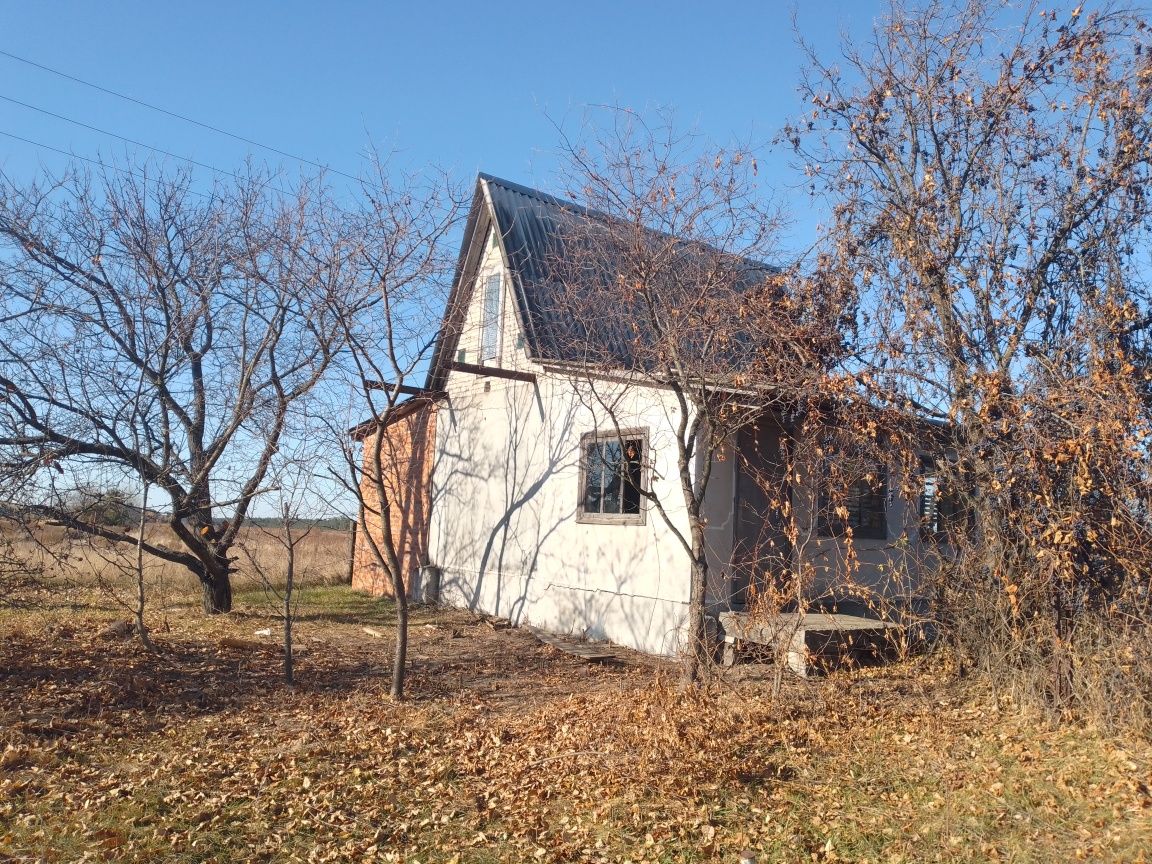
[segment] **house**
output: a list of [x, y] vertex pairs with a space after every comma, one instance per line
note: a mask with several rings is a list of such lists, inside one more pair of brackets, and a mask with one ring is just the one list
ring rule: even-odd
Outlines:
[[[417, 539], [405, 551], [410, 591], [420, 566], [437, 576], [440, 602], [496, 615], [551, 631], [607, 640], [653, 654], [673, 655], [681, 649], [690, 591], [689, 558], [673, 527], [686, 533], [688, 516], [678, 484], [674, 434], [680, 408], [670, 392], [630, 369], [605, 369], [601, 383], [575, 372], [567, 328], [582, 325], [558, 313], [551, 294], [557, 290], [549, 262], [565, 248], [556, 235], [584, 211], [572, 204], [505, 180], [479, 175], [454, 282], [420, 406], [389, 427], [411, 445], [411, 417], [422, 416], [421, 452], [412, 454], [420, 485], [405, 536]], [[804, 569], [813, 597], [851, 602], [838, 588], [850, 568], [854, 584], [887, 599], [914, 597], [921, 540], [915, 501], [897, 493], [897, 477], [880, 476], [854, 490], [838, 510], [838, 527], [815, 516], [814, 471], [800, 477], [784, 467], [780, 449], [789, 434], [787, 419], [767, 411], [714, 454], [704, 500], [710, 576], [706, 602], [712, 613], [748, 607], [768, 581]], [[811, 528], [804, 538], [789, 535], [770, 502], [772, 485], [784, 489], [798, 520]], [[636, 489], [649, 490], [664, 506], [663, 516]], [[853, 527], [851, 544], [842, 537], [845, 523]], [[605, 411], [604, 390], [610, 390], [613, 410]]]

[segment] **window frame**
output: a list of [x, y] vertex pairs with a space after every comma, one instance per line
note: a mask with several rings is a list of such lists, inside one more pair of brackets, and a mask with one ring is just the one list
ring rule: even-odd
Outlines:
[[[491, 364], [499, 361], [501, 352], [502, 319], [504, 286], [503, 271], [497, 270], [483, 276], [482, 287], [479, 350], [479, 361], [480, 365]], [[495, 306], [489, 318], [489, 290], [495, 280]], [[489, 352], [487, 341], [490, 334], [492, 342]]]
[[588, 453], [589, 445], [610, 442], [619, 442], [622, 447], [630, 440], [639, 440], [641, 444], [640, 465], [640, 490], [649, 489], [650, 476], [649, 461], [650, 448], [648, 427], [634, 427], [611, 432], [591, 431], [582, 435], [580, 441], [580, 462], [578, 494], [576, 519], [578, 523], [589, 524], [622, 525], [641, 526], [646, 524], [647, 512], [647, 497], [642, 491], [638, 491], [639, 505], [638, 513], [614, 513], [592, 512], [585, 509], [589, 466]]
[[[829, 489], [830, 485], [828, 464], [821, 464], [816, 499], [816, 530], [819, 538], [842, 539], [847, 537], [850, 529], [852, 541], [865, 540], [886, 542], [890, 539], [891, 499], [891, 472], [888, 466], [877, 462], [873, 472], [878, 478], [870, 495], [878, 495], [881, 506], [882, 519], [879, 528], [853, 525], [830, 511]], [[844, 500], [844, 504], [866, 480], [866, 475], [853, 481], [852, 491]], [[863, 513], [863, 506], [857, 511]]]

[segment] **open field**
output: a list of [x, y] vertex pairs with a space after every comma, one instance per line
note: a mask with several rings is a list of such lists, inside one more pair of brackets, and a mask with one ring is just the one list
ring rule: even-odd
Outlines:
[[396, 705], [387, 698], [391, 606], [338, 587], [312, 585], [301, 592], [296, 687], [282, 684], [277, 639], [254, 634], [278, 621], [260, 589], [238, 590], [236, 612], [208, 620], [198, 615], [195, 593], [172, 593], [165, 608], [148, 612], [160, 655], [150, 656], [136, 640], [98, 637], [106, 622], [123, 614], [105, 595], [78, 588], [38, 608], [0, 611], [0, 860], [247, 861], [735, 861], [741, 848], [758, 849], [760, 861], [1141, 861], [1152, 844], [1152, 750], [1144, 744], [1104, 738], [1085, 728], [1054, 730], [986, 691], [941, 683], [931, 661], [789, 684], [775, 703], [754, 666], [704, 692], [682, 691], [672, 665], [627, 653], [619, 663], [590, 666], [542, 645], [520, 630], [499, 630], [465, 612], [419, 609], [412, 626], [410, 702]]
[[[93, 588], [115, 604], [117, 597], [126, 602], [135, 595], [134, 546], [69, 534], [59, 525], [38, 525], [26, 534], [0, 522], [0, 534], [11, 541], [14, 553], [44, 566], [48, 586], [55, 593], [74, 585], [82, 589]], [[282, 579], [285, 551], [276, 529], [249, 524], [242, 528], [232, 554], [235, 559], [234, 589], [238, 592], [256, 590], [265, 585], [260, 572]], [[338, 584], [346, 579], [349, 552], [347, 532], [324, 528], [300, 529], [302, 538], [297, 548], [297, 577], [300, 582], [315, 585]], [[155, 559], [146, 560], [145, 579], [150, 605], [162, 609], [170, 602], [179, 605], [198, 593], [196, 578], [180, 565]], [[147, 525], [144, 536], [150, 543], [180, 550], [180, 543], [166, 525]], [[125, 535], [135, 538], [135, 528], [124, 530]]]

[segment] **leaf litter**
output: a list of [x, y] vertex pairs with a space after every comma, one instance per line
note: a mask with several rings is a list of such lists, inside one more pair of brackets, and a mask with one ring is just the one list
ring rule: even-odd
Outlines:
[[[425, 611], [412, 630], [412, 701], [396, 704], [387, 697], [390, 629], [379, 621], [320, 616], [300, 626], [299, 686], [280, 683], [280, 648], [273, 639], [251, 640], [258, 615], [184, 621], [154, 636], [162, 651], [152, 656], [134, 640], [99, 639], [102, 620], [76, 616], [51, 624], [8, 617], [0, 631], [0, 860], [219, 861], [734, 861], [745, 847], [758, 851], [761, 861], [850, 861], [1141, 860], [1152, 845], [1152, 753], [1145, 743], [1110, 740], [1084, 728], [1054, 727], [977, 688], [961, 689], [927, 661], [791, 685], [774, 701], [764, 681], [730, 679], [709, 688], [683, 689], [672, 665], [625, 653], [622, 663], [590, 667], [515, 630], [491, 630], [462, 613]], [[358, 631], [368, 622], [385, 635], [373, 638]]]

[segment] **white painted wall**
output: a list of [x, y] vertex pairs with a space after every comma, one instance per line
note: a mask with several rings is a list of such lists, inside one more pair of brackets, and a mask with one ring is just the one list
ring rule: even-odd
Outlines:
[[[430, 559], [441, 568], [443, 601], [484, 611], [554, 631], [604, 639], [655, 654], [675, 654], [686, 617], [689, 593], [688, 557], [663, 518], [649, 505], [644, 525], [587, 524], [576, 521], [580, 489], [580, 443], [584, 433], [613, 430], [612, 415], [622, 427], [647, 429], [652, 488], [664, 503], [673, 522], [686, 533], [687, 521], [677, 479], [674, 431], [679, 411], [670, 394], [651, 388], [588, 382], [544, 371], [530, 363], [517, 345], [519, 326], [506, 277], [500, 366], [535, 371], [536, 383], [450, 372], [446, 388], [449, 395], [438, 411], [430, 536]], [[488, 274], [501, 265], [499, 245], [487, 247], [460, 340], [467, 362], [477, 362], [482, 312], [480, 287]], [[615, 405], [611, 413], [602, 406], [602, 399]]]

